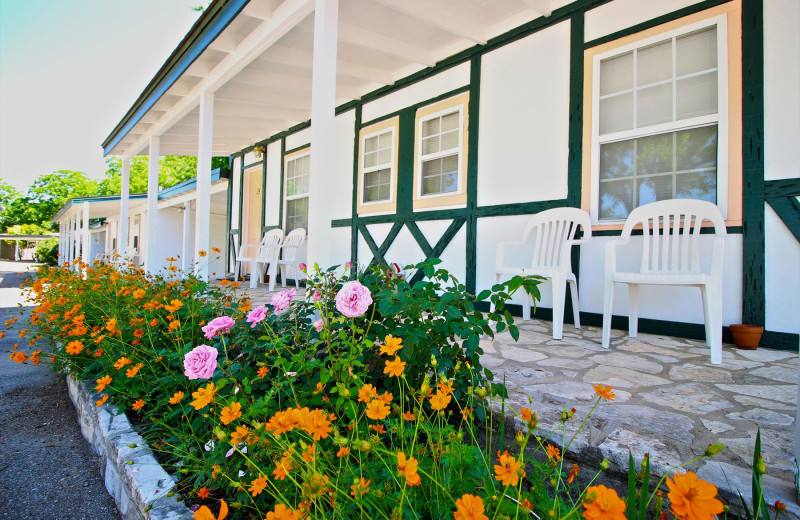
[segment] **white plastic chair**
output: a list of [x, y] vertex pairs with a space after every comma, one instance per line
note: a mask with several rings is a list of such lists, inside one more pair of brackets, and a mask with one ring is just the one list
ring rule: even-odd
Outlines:
[[[727, 234], [723, 217], [715, 204], [706, 201], [686, 199], [674, 199], [655, 202], [634, 209], [626, 220], [620, 240], [609, 241], [606, 245], [604, 307], [602, 344], [605, 349], [609, 347], [614, 285], [625, 282], [629, 288], [629, 337], [636, 337], [638, 333], [638, 314], [639, 286], [644, 284], [699, 287], [701, 293], [705, 318], [706, 341], [711, 349], [711, 364], [721, 364], [722, 350], [722, 281], [724, 238]], [[616, 265], [616, 247], [629, 242], [633, 229], [638, 226], [643, 229], [643, 246], [639, 272], [618, 272]], [[708, 219], [715, 227], [709, 272], [704, 272], [701, 267], [700, 254], [700, 232], [702, 223]]]
[[298, 254], [298, 250], [305, 239], [307, 231], [303, 228], [298, 228], [291, 231], [285, 238], [281, 247], [281, 258], [277, 262], [280, 269], [282, 285], [284, 289], [286, 285], [288, 267], [294, 270], [294, 277], [296, 286], [299, 290], [299, 284], [301, 273], [299, 265], [300, 261]]
[[[258, 280], [268, 270], [268, 274], [270, 274], [269, 285], [270, 292], [274, 289], [276, 271], [281, 242], [284, 236], [282, 229], [273, 229], [266, 233], [259, 244], [250, 244], [242, 245], [236, 258], [234, 277], [239, 279], [240, 267], [243, 262], [249, 262], [250, 266], [250, 288], [257, 288]], [[255, 255], [251, 256], [254, 249]]]
[[[590, 215], [582, 209], [566, 207], [543, 211], [533, 216], [526, 225], [521, 240], [514, 242], [502, 242], [497, 245], [496, 260], [496, 282], [500, 284], [501, 276], [536, 275], [548, 278], [552, 281], [553, 304], [553, 339], [561, 339], [563, 334], [563, 320], [566, 290], [566, 285], [570, 285], [575, 327], [580, 329], [578, 288], [575, 276], [571, 268], [571, 251], [573, 245], [586, 243], [591, 236]], [[508, 265], [505, 256], [507, 246], [522, 246], [529, 243], [531, 234], [535, 234], [533, 254], [529, 266]], [[530, 320], [531, 299], [526, 293], [523, 304], [523, 320]], [[575, 239], [579, 227], [583, 228], [586, 239], [582, 240]]]

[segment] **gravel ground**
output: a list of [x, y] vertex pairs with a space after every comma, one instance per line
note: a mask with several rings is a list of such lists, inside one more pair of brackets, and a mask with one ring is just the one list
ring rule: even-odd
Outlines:
[[[20, 322], [0, 340], [0, 519], [52, 520], [112, 520], [120, 518], [114, 502], [108, 494], [99, 471], [99, 458], [93, 455], [81, 434], [74, 407], [69, 399], [64, 379], [43, 365], [18, 364], [7, 358], [14, 343], [21, 342], [29, 353], [31, 349], [17, 337], [23, 321], [16, 303], [21, 301], [19, 285], [26, 275], [18, 276], [18, 271], [25, 269], [25, 265], [2, 262], [0, 269], [0, 331], [6, 319], [20, 315]], [[29, 308], [21, 311], [27, 316]]]

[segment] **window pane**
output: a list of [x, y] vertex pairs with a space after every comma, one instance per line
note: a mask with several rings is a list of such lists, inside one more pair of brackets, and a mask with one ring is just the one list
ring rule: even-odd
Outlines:
[[642, 89], [637, 92], [637, 127], [643, 127], [672, 121], [672, 84], [668, 83]]
[[383, 149], [384, 148], [391, 148], [393, 144], [392, 141], [392, 132], [385, 132], [378, 136], [379, 140], [379, 148]]
[[438, 175], [433, 177], [423, 179], [422, 193], [423, 195], [436, 194], [441, 193], [441, 179]]
[[287, 230], [290, 231], [297, 228], [303, 228], [307, 229], [308, 217], [308, 198], [287, 200]]
[[625, 141], [605, 144], [601, 145], [600, 154], [600, 178], [605, 179], [632, 176], [634, 169], [634, 140]]
[[442, 117], [442, 132], [444, 132], [458, 129], [459, 125], [459, 112], [453, 112], [455, 113], [448, 114]]
[[422, 154], [426, 155], [440, 151], [439, 150], [439, 136], [435, 134], [435, 136], [423, 139]]
[[677, 85], [677, 119], [681, 119], [717, 113], [717, 97], [718, 93], [717, 80], [717, 71], [709, 73], [678, 80]]
[[379, 183], [383, 185], [383, 184], [388, 185], [390, 184], [390, 170], [388, 169], [383, 169], [378, 172], [379, 174]]
[[717, 164], [717, 139], [718, 129], [716, 125], [681, 131], [676, 133], [676, 143], [677, 171], [689, 170], [703, 168], [716, 168]]
[[717, 67], [717, 35], [716, 26], [677, 38], [676, 46], [677, 64], [677, 75], [681, 76]]
[[367, 168], [373, 167], [377, 165], [377, 152], [373, 152], [369, 153], [366, 153], [364, 157], [364, 167]]
[[365, 152], [372, 152], [378, 149], [378, 136], [375, 136], [365, 139], [365, 143], [364, 148], [365, 148]]
[[441, 139], [441, 150], [447, 150], [457, 148], [459, 144], [459, 131], [452, 131], [442, 134]]
[[667, 133], [638, 139], [636, 143], [637, 154], [636, 161], [638, 174], [648, 174], [669, 172], [673, 172], [673, 133]]
[[379, 189], [377, 186], [365, 188], [364, 195], [364, 202], [373, 202], [379, 200]]
[[600, 101], [600, 116], [599, 127], [601, 135], [629, 129], [633, 128], [633, 95], [630, 93], [604, 99]]
[[613, 181], [600, 183], [600, 204], [599, 215], [601, 219], [625, 219], [633, 208], [633, 180], [617, 180]]
[[450, 172], [442, 175], [441, 179], [442, 193], [453, 192], [457, 192], [459, 187], [458, 186], [458, 179], [457, 172]]
[[443, 173], [453, 173], [457, 174], [458, 168], [458, 155], [451, 155], [441, 159], [442, 163], [442, 169], [441, 169]]
[[423, 137], [427, 137], [438, 134], [440, 131], [440, 118], [434, 118], [423, 122]]
[[377, 164], [381, 164], [381, 165], [390, 163], [392, 159], [392, 149], [383, 149], [378, 152], [378, 159]]
[[390, 188], [389, 184], [382, 184], [379, 188], [378, 200], [389, 200], [390, 198]]
[[442, 166], [441, 159], [436, 159], [423, 162], [423, 170], [422, 174], [423, 178], [432, 177], [430, 176], [440, 175], [442, 171], [441, 166]]
[[628, 53], [615, 57], [600, 61], [600, 96], [631, 89], [633, 86], [633, 52]]
[[642, 86], [661, 81], [672, 79], [672, 39], [641, 49], [637, 51], [637, 85]]
[[716, 204], [716, 170], [708, 171], [679, 174], [676, 177], [676, 198], [687, 198], [705, 200]]
[[379, 171], [373, 171], [365, 173], [364, 181], [364, 185], [367, 187], [375, 186], [379, 184]]
[[663, 175], [661, 176], [648, 177], [638, 179], [637, 185], [638, 199], [638, 206], [661, 200], [672, 199], [672, 175]]

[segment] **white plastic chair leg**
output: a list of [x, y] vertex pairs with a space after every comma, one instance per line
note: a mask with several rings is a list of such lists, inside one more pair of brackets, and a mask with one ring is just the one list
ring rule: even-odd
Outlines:
[[704, 309], [707, 309], [706, 316], [706, 329], [707, 333], [706, 340], [710, 349], [711, 361], [712, 364], [722, 364], [722, 308], [721, 287], [710, 285], [703, 290], [704, 302]]
[[562, 339], [563, 335], [563, 320], [565, 303], [566, 285], [565, 281], [559, 277], [552, 277], [553, 309], [552, 307], [553, 315], [552, 320], [553, 332], [553, 339]]
[[257, 286], [259, 269], [258, 268], [258, 263], [256, 259], [250, 260], [250, 282], [249, 287], [254, 290]]
[[577, 283], [575, 280], [569, 280], [568, 283], [570, 290], [571, 294], [572, 304], [574, 319], [574, 325], [576, 329], [580, 329], [579, 302]]
[[637, 337], [638, 333], [638, 315], [639, 293], [639, 286], [634, 284], [628, 284], [629, 292], [629, 337]]
[[282, 288], [286, 288], [286, 274], [287, 270], [286, 269], [286, 265], [282, 264], [281, 263], [280, 268], [281, 282]]
[[295, 263], [297, 264], [294, 264], [295, 277], [295, 281], [296, 289], [299, 290], [300, 288], [299, 284], [300, 280], [301, 274], [302, 273], [300, 269], [299, 263]]
[[705, 334], [706, 340], [708, 345], [710, 345], [711, 331], [709, 325], [709, 319], [708, 296], [707, 289], [705, 285], [701, 285], [697, 288], [699, 288], [701, 295], [704, 317], [704, 322]]
[[608, 279], [605, 283], [604, 292], [604, 308], [603, 319], [602, 342], [602, 348], [609, 348], [610, 343], [611, 325], [613, 302], [613, 296], [614, 282]]
[[268, 289], [270, 292], [274, 291], [276, 277], [277, 275], [277, 264], [273, 261], [268, 264], [266, 271], [269, 276]]
[[239, 275], [241, 266], [241, 262], [238, 260], [235, 261], [234, 274], [234, 281], [238, 281], [239, 279]]

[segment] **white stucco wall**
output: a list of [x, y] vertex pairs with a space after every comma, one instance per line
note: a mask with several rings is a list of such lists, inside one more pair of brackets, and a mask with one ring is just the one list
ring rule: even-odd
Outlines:
[[567, 170], [569, 121], [570, 21], [565, 21], [487, 54], [482, 59], [480, 102], [480, 124], [478, 170], [478, 202], [480, 206], [523, 202], [562, 199], [567, 196]]
[[765, 166], [765, 179], [800, 178], [800, 85], [800, 0], [764, 0], [764, 48], [765, 62], [764, 66], [765, 140], [764, 154]]
[[800, 244], [786, 227], [771, 207], [767, 204], [765, 212], [765, 269], [766, 329], [779, 332], [800, 333], [800, 272]]
[[694, 4], [699, 2], [696, 0], [617, 0], [600, 6], [587, 12], [585, 18], [585, 41], [591, 41], [663, 15]]
[[279, 140], [268, 145], [266, 150], [267, 158], [267, 175], [266, 196], [265, 225], [270, 226], [277, 226], [282, 225], [279, 214], [280, 206], [281, 180], [281, 144]]

